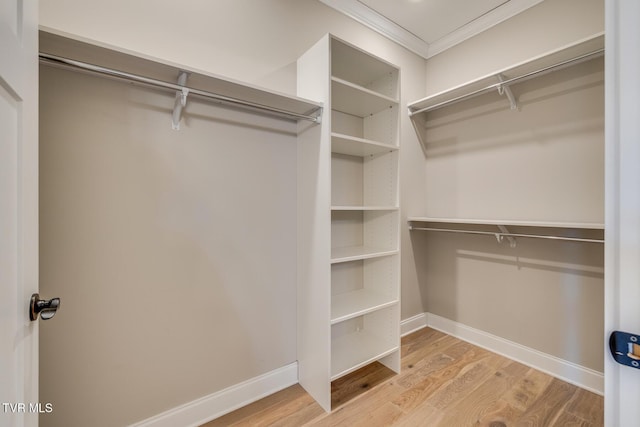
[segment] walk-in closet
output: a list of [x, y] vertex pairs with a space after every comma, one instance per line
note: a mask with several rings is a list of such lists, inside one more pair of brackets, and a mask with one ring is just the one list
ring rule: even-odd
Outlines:
[[[369, 425], [410, 425], [423, 416], [439, 426], [464, 414], [479, 421], [509, 423], [544, 405], [517, 401], [517, 389], [542, 399], [544, 386], [562, 390], [566, 402], [549, 410], [549, 420], [577, 420], [589, 426], [601, 425], [605, 387], [607, 311], [605, 307], [606, 50], [604, 0], [488, 0], [471, 6], [458, 26], [428, 43], [406, 29], [384, 30], [395, 19], [404, 18], [379, 1], [285, 0], [244, 0], [166, 4], [54, 0], [41, 3], [39, 49], [39, 235], [40, 295], [62, 298], [60, 308], [52, 320], [39, 323], [39, 396], [55, 409], [39, 417], [40, 426], [216, 426], [234, 422], [259, 425], [353, 425], [355, 414], [366, 412]], [[481, 372], [476, 388], [497, 393], [493, 380], [506, 388], [494, 398], [449, 397], [451, 389], [464, 387], [467, 372]], [[424, 2], [401, 1], [397, 7], [417, 14]], [[459, 414], [446, 412], [447, 400]]]
[[[420, 252], [422, 281], [430, 284], [426, 289], [427, 315], [433, 323], [448, 330], [463, 327], [466, 335], [488, 346], [510, 347], [513, 354], [522, 354], [517, 344], [536, 349], [550, 357], [530, 356], [554, 371], [562, 371], [573, 380], [597, 390], [602, 387], [603, 354], [601, 336], [593, 331], [603, 331], [604, 226], [604, 38], [602, 33], [409, 104], [409, 112], [422, 145], [426, 162], [427, 201], [425, 213], [407, 216], [414, 250]], [[572, 369], [561, 364], [560, 360], [573, 364], [585, 369]]]

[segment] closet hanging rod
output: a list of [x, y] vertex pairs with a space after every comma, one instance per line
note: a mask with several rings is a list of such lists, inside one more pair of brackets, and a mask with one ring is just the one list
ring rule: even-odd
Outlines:
[[495, 232], [485, 231], [464, 230], [440, 228], [422, 227], [417, 227], [409, 225], [409, 230], [431, 231], [456, 233], [463, 234], [490, 235], [496, 237], [501, 236], [510, 237], [536, 238], [541, 239], [556, 240], [591, 243], [604, 243], [604, 239], [593, 239], [561, 236], [545, 235], [540, 235], [516, 233]]
[[600, 49], [545, 67], [536, 70], [519, 76], [502, 81], [454, 98], [426, 107], [413, 111], [409, 107], [409, 116], [434, 110], [462, 101], [493, 91], [497, 91], [502, 87], [508, 87], [509, 85], [528, 80], [539, 75], [543, 74], [598, 57], [604, 55], [604, 49]]
[[155, 87], [180, 91], [186, 89], [190, 95], [196, 95], [205, 98], [214, 100], [217, 102], [268, 113], [278, 116], [296, 120], [305, 120], [317, 123], [320, 123], [322, 107], [318, 106], [312, 115], [298, 113], [261, 104], [243, 100], [193, 88], [125, 72], [49, 54], [39, 53], [40, 63], [59, 65], [69, 68], [78, 69], [136, 82]]

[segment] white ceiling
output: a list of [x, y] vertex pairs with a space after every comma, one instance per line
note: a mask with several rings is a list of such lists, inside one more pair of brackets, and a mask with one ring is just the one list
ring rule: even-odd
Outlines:
[[513, 16], [544, 0], [319, 0], [329, 6], [364, 24], [424, 57], [428, 58]]
[[403, 0], [399, 1], [379, 0], [360, 0], [360, 2], [417, 36], [424, 41], [429, 44], [458, 29], [503, 4], [509, 0], [477, 0], [473, 1], [465, 0]]

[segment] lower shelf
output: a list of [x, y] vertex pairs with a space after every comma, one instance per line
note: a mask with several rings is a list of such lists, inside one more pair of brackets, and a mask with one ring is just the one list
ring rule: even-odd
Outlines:
[[364, 331], [359, 331], [339, 338], [332, 341], [332, 356], [331, 381], [343, 376], [399, 350], [397, 343], [389, 343], [375, 335]]
[[397, 304], [389, 307], [380, 309], [372, 312], [337, 323], [331, 326], [331, 377], [332, 381], [357, 369], [400, 350], [400, 341], [399, 308]]

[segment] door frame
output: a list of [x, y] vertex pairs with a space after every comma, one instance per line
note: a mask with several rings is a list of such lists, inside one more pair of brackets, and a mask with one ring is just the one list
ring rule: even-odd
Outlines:
[[605, 367], [605, 426], [635, 425], [640, 419], [640, 406], [637, 401], [640, 394], [640, 370], [617, 364], [609, 354], [608, 339], [611, 332], [617, 330], [640, 334], [640, 105], [640, 51], [637, 47], [640, 43], [640, 3], [636, 0], [605, 0], [605, 218]]
[[13, 271], [0, 284], [1, 298], [16, 306], [0, 312], [0, 320], [8, 321], [4, 325], [11, 325], [4, 331], [13, 336], [13, 340], [2, 347], [3, 360], [9, 362], [0, 367], [2, 378], [9, 377], [8, 396], [2, 396], [16, 401], [3, 403], [0, 407], [0, 424], [5, 425], [6, 420], [18, 427], [37, 427], [40, 408], [38, 382], [39, 357], [38, 336], [38, 323], [30, 321], [28, 313], [31, 295], [38, 292], [39, 269], [38, 236], [38, 84], [38, 1], [11, 0], [2, 5], [0, 21], [0, 84], [15, 115], [5, 116], [8, 125], [1, 137], [8, 138], [1, 142], [10, 154], [11, 170], [6, 174], [0, 203], [6, 203], [3, 210], [8, 213], [1, 225], [11, 227], [1, 240], [4, 267]]

